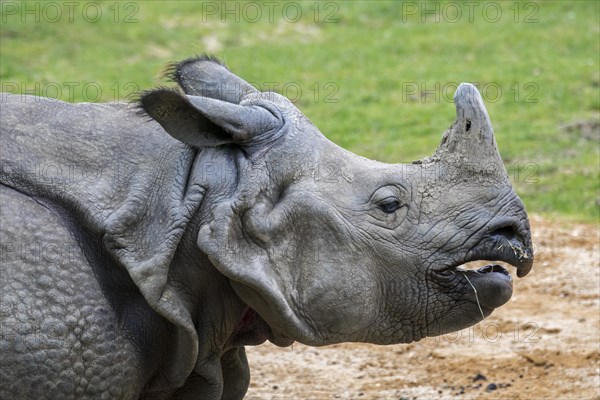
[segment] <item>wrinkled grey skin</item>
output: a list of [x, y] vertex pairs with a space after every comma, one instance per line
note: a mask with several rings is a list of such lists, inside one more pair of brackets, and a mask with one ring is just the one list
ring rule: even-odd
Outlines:
[[146, 114], [130, 104], [69, 104], [49, 99], [4, 95], [1, 107], [1, 220], [2, 266], [0, 398], [23, 399], [164, 399], [168, 398], [237, 399], [244, 397], [250, 377], [243, 347], [268, 340], [283, 347], [296, 341], [315, 346], [341, 342], [406, 343], [473, 325], [511, 298], [513, 281], [502, 267], [463, 272], [455, 268], [470, 260], [499, 260], [517, 266], [518, 276], [526, 275], [533, 262], [529, 225], [523, 205], [511, 187], [498, 153], [489, 119], [476, 88], [463, 83], [456, 92], [457, 119], [432, 157], [410, 164], [385, 164], [359, 157], [331, 143], [284, 96], [259, 92], [208, 56], [174, 65], [172, 75], [183, 91], [160, 89], [143, 94], [140, 103]]

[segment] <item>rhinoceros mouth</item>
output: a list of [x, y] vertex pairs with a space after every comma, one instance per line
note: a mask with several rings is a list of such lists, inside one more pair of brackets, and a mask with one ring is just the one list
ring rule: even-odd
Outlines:
[[473, 272], [479, 274], [500, 273], [506, 276], [511, 277], [510, 273], [506, 268], [501, 265], [497, 263], [493, 263], [480, 267], [476, 269], [471, 269], [465, 268], [465, 264], [461, 264], [444, 268], [435, 272], [440, 275], [444, 276], [455, 275], [456, 273], [460, 273]]
[[516, 268], [516, 275], [521, 278], [527, 275], [531, 270], [533, 263], [533, 250], [530, 245], [518, 239], [517, 236], [511, 233], [502, 233], [502, 229], [497, 229], [494, 234], [483, 240], [470, 250], [456, 262], [443, 265], [439, 268], [433, 268], [435, 274], [443, 276], [465, 269], [463, 266], [470, 262], [487, 260], [492, 263], [484, 266], [474, 271], [480, 274], [500, 273], [505, 275], [510, 275], [502, 265], [498, 264], [498, 262], [508, 263]]
[[494, 309], [506, 303], [512, 295], [513, 285], [513, 281], [510, 272], [503, 266], [497, 263], [492, 263], [475, 269], [466, 269], [464, 264], [452, 266], [439, 271], [434, 272], [438, 282], [442, 283], [445, 288], [452, 290], [460, 286], [464, 291], [472, 293], [479, 307], [488, 310]]

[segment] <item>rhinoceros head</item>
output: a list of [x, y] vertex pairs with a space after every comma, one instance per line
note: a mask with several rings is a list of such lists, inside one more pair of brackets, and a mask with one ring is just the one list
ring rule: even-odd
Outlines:
[[201, 150], [195, 168], [213, 172], [205, 174], [205, 191], [197, 237], [198, 246], [228, 279], [238, 296], [261, 316], [269, 328], [269, 340], [283, 346], [295, 341], [318, 346], [344, 341], [361, 341], [381, 344], [407, 342], [460, 329], [476, 323], [509, 300], [512, 293], [512, 278], [503, 266], [492, 264], [475, 271], [458, 268], [464, 263], [476, 260], [503, 261], [517, 267], [518, 277], [528, 274], [533, 262], [529, 223], [522, 203], [513, 190], [498, 152], [490, 120], [477, 89], [470, 84], [460, 84], [455, 95], [457, 118], [444, 135], [440, 146], [430, 158], [406, 164], [385, 164], [360, 157], [333, 144], [284, 96], [259, 91], [212, 58], [203, 57], [178, 64], [173, 74], [183, 91], [160, 89], [142, 95], [142, 107], [175, 138]]

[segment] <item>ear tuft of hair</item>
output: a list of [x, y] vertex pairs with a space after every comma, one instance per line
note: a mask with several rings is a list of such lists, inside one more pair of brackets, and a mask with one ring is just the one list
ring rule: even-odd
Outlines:
[[229, 68], [218, 58], [214, 54], [199, 54], [193, 57], [188, 58], [182, 61], [173, 61], [168, 63], [158, 75], [159, 79], [165, 79], [183, 86], [182, 73], [185, 68], [199, 62], [211, 62], [222, 66], [229, 70]]

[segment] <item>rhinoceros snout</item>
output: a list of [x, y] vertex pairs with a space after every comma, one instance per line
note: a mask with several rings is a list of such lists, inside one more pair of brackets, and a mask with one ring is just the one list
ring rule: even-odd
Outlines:
[[492, 224], [489, 230], [489, 235], [499, 243], [499, 251], [503, 250], [505, 260], [517, 268], [517, 276], [520, 278], [526, 276], [531, 270], [533, 263], [533, 249], [529, 227], [528, 223], [519, 221], [515, 218], [504, 218]]

